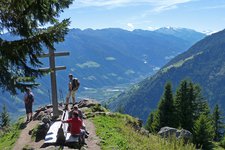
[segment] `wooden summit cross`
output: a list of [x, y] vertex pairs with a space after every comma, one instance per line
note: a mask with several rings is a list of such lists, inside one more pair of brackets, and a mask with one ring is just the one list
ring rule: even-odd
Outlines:
[[55, 57], [58, 56], [68, 56], [69, 54], [69, 52], [55, 52], [55, 54], [53, 49], [49, 49], [49, 53], [48, 54], [44, 54], [40, 56], [41, 58], [48, 57], [49, 57], [50, 68], [49, 67], [47, 68], [40, 68], [40, 70], [46, 71], [50, 69], [51, 84], [52, 101], [53, 109], [53, 117], [58, 117], [59, 115], [58, 107], [57, 90], [56, 73], [56, 71], [61, 70], [67, 69], [66, 68], [66, 66], [55, 66]]

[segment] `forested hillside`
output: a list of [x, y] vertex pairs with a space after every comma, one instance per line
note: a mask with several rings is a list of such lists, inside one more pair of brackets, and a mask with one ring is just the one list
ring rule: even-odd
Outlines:
[[209, 101], [211, 107], [218, 103], [224, 111], [225, 105], [224, 101], [225, 97], [224, 93], [225, 89], [223, 83], [225, 83], [225, 50], [224, 52], [225, 43], [224, 39], [225, 35], [225, 30], [214, 34], [205, 38], [194, 45], [187, 51], [179, 55], [173, 59], [168, 63], [153, 76], [147, 78], [139, 83], [135, 85], [129, 90], [121, 94], [117, 97], [114, 100], [109, 106], [115, 110], [119, 107], [123, 107], [124, 111], [129, 114], [142, 118], [144, 120], [146, 120], [149, 112], [155, 109], [160, 98], [163, 92], [163, 88], [166, 82], [169, 81], [175, 86], [172, 87], [176, 88], [179, 82], [184, 79], [190, 79], [201, 86], [203, 92], [203, 96]]

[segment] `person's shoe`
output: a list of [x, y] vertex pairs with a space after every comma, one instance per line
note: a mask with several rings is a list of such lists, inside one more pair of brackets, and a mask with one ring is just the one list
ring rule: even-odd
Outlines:
[[31, 116], [30, 121], [32, 121], [33, 120]]
[[88, 138], [90, 136], [87, 134], [85, 134], [85, 138]]
[[84, 131], [87, 132], [85, 133], [89, 135], [90, 133], [88, 131]]

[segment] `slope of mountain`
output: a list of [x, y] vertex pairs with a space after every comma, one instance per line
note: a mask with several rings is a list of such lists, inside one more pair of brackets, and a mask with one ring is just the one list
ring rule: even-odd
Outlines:
[[[57, 72], [57, 80], [59, 93], [58, 94], [59, 99], [63, 99], [67, 92], [68, 73], [73, 73], [80, 80], [81, 84], [79, 91], [79, 95], [83, 95], [81, 93], [91, 89], [101, 88], [107, 86], [115, 86], [119, 84], [131, 83], [139, 81], [152, 73], [156, 70], [161, 67], [173, 57], [183, 52], [191, 46], [189, 41], [174, 36], [151, 31], [137, 30], [132, 31], [132, 32], [120, 29], [106, 29], [96, 30], [88, 29], [84, 30], [76, 29], [71, 29], [64, 42], [57, 45], [56, 46], [57, 51], [70, 51], [70, 56], [56, 58], [56, 65], [66, 65], [67, 70]], [[38, 89], [34, 90], [36, 108], [39, 104], [50, 103], [50, 80], [49, 75], [38, 80], [42, 84]], [[1, 101], [0, 105], [6, 103], [8, 107], [8, 102], [11, 102], [11, 98], [9, 98], [8, 94], [2, 94], [0, 100]], [[22, 103], [23, 95], [22, 93], [14, 98], [17, 102]], [[8, 39], [12, 40], [19, 37], [12, 37], [8, 34], [0, 36], [4, 39]], [[44, 67], [49, 66], [47, 57], [41, 60], [44, 62]], [[18, 105], [12, 105], [9, 107], [19, 108], [23, 109], [23, 104]], [[96, 93], [96, 91], [91, 91], [92, 93]], [[86, 92], [85, 96], [89, 97]], [[99, 93], [100, 96], [103, 93]]]
[[224, 51], [225, 43], [225, 30], [222, 31], [214, 34], [205, 38], [194, 45], [187, 51], [179, 55], [173, 59], [168, 63], [153, 76], [147, 78], [139, 83], [135, 85], [129, 90], [121, 94], [117, 97], [111, 102], [110, 107], [115, 110], [120, 107], [122, 107], [126, 113], [130, 114], [134, 116], [139, 117], [144, 120], [146, 120], [149, 112], [156, 108], [156, 106], [163, 92], [164, 86], [167, 81], [171, 81], [174, 89], [182, 79], [190, 79], [194, 82], [199, 84], [202, 88], [203, 94], [209, 102], [211, 106], [214, 106], [217, 102], [224, 110], [225, 106], [225, 93], [224, 95], [225, 87], [224, 85], [225, 81], [225, 49]]
[[83, 86], [90, 88], [96, 88], [104, 86], [111, 86], [132, 81], [153, 73], [155, 69], [160, 68], [173, 57], [186, 50], [191, 45], [187, 41], [176, 37], [155, 32], [140, 30], [136, 30], [132, 32], [120, 29], [108, 29], [96, 30], [88, 29], [86, 30], [72, 29], [68, 35], [65, 42], [57, 46], [57, 49], [68, 49], [71, 53], [69, 60], [60, 59], [61, 64], [66, 64], [69, 72], [74, 72], [81, 80]]

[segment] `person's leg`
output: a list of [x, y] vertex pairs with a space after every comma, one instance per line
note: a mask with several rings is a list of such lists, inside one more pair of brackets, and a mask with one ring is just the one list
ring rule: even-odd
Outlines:
[[27, 105], [27, 121], [31, 121], [32, 119], [32, 105], [33, 104], [29, 103]]
[[82, 128], [85, 132], [85, 136], [86, 138], [89, 134], [89, 133], [86, 128], [86, 124], [85, 126], [84, 121], [82, 121]]
[[27, 118], [26, 122], [30, 121], [29, 120], [29, 113], [27, 113]]
[[68, 105], [70, 97], [71, 97], [71, 91], [68, 91], [68, 93], [66, 97], [66, 105]]
[[81, 134], [80, 132], [81, 136], [81, 140], [82, 144], [86, 144], [85, 141], [85, 132], [82, 128], [81, 130]]
[[74, 107], [76, 101], [75, 100], [75, 95], [76, 91], [71, 91], [72, 101]]
[[26, 114], [27, 118], [26, 122], [30, 121], [29, 120], [29, 113], [28, 106], [29, 105], [25, 104]]
[[33, 114], [32, 111], [33, 113], [32, 108], [32, 104], [31, 102], [30, 111], [30, 120], [31, 122], [33, 118]]
[[69, 91], [66, 97], [66, 100], [65, 109], [68, 109], [69, 100], [71, 95], [71, 91]]

